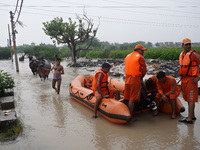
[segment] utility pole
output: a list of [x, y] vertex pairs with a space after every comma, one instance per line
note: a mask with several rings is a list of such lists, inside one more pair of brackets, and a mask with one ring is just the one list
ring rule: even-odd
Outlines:
[[11, 41], [10, 28], [8, 23], [8, 32], [9, 34], [8, 45], [10, 49], [11, 55], [11, 59], [13, 63], [13, 53], [12, 48]]
[[13, 44], [15, 55], [16, 71], [17, 72], [19, 72], [18, 60], [17, 56], [16, 43], [15, 38], [16, 40], [15, 32], [15, 28], [14, 30], [15, 26], [13, 20], [13, 14], [11, 10], [10, 12], [11, 24], [12, 32]]

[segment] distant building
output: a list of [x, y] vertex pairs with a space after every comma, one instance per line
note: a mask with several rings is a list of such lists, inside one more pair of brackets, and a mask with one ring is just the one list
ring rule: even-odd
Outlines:
[[23, 48], [24, 46], [25, 48], [30, 46], [27, 44], [23, 44]]
[[200, 46], [200, 42], [195, 42], [197, 43], [192, 43], [192, 46]]
[[33, 42], [32, 41], [31, 46], [35, 46], [37, 44]]
[[52, 44], [48, 44], [42, 43], [38, 45], [40, 46], [49, 47], [49, 48], [56, 47], [56, 46]]

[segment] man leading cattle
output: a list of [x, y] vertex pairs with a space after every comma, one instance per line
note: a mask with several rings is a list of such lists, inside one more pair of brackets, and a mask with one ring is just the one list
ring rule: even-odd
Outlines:
[[181, 89], [183, 94], [183, 98], [188, 102], [188, 116], [186, 119], [180, 120], [180, 122], [192, 124], [194, 122], [191, 120], [196, 120], [195, 113], [195, 102], [198, 102], [198, 82], [200, 79], [199, 68], [200, 60], [200, 56], [198, 53], [198, 52], [191, 50], [191, 40], [187, 38], [182, 41], [182, 48], [185, 50], [180, 54], [179, 58], [179, 62], [180, 66], [179, 74], [181, 78]]

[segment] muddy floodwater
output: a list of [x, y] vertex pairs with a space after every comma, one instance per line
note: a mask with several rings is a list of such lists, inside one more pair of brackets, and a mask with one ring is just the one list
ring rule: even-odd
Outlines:
[[196, 114], [197, 120], [191, 125], [186, 125], [178, 122], [178, 120], [187, 115], [187, 103], [181, 98], [182, 103], [186, 107], [186, 111], [179, 115], [174, 120], [170, 119], [170, 115], [161, 113], [157, 117], [153, 117], [151, 112], [145, 112], [136, 115], [136, 121], [122, 125], [114, 124], [100, 116], [97, 120], [92, 118], [93, 112], [89, 109], [77, 102], [71, 99], [69, 95], [69, 84], [77, 75], [82, 74], [94, 73], [94, 71], [90, 72], [83, 68], [70, 68], [66, 67], [67, 62], [65, 61], [61, 63], [64, 67], [65, 74], [62, 77], [62, 82], [60, 95], [57, 95], [55, 91], [51, 88], [52, 74], [50, 72], [49, 79], [44, 82], [40, 80], [38, 76], [33, 76], [33, 75], [29, 67], [29, 62], [26, 58], [24, 62], [19, 62], [19, 73], [16, 73], [15, 64], [8, 60], [0, 60], [0, 69], [10, 73], [14, 78], [16, 85], [14, 91], [14, 95], [17, 114], [24, 126], [24, 131], [16, 140], [7, 142], [0, 142], [0, 150], [97, 150], [132, 150], [136, 149], [143, 150], [162, 150], [166, 149], [171, 150], [179, 150], [200, 149], [200, 106], [197, 102], [196, 109]]

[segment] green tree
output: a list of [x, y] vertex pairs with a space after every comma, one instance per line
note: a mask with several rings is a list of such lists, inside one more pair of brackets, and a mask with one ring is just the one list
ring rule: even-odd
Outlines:
[[27, 46], [29, 47], [24, 48], [24, 53], [29, 55], [33, 55], [33, 47]]
[[148, 42], [147, 45], [148, 48], [150, 48], [154, 45], [150, 42]]
[[121, 43], [119, 49], [122, 50], [128, 50], [129, 46], [129, 44], [127, 43], [123, 43], [122, 45]]
[[160, 47], [160, 45], [158, 42], [156, 43], [155, 44], [156, 47]]
[[[58, 17], [49, 22], [48, 21], [43, 23], [44, 27], [43, 29], [46, 34], [48, 34], [55, 44], [56, 40], [58, 44], [67, 44], [72, 53], [72, 60], [75, 65], [76, 63], [76, 55], [78, 51], [83, 50], [88, 50], [90, 47], [94, 38], [95, 38], [98, 28], [98, 27], [95, 29], [93, 29], [94, 25], [91, 19], [90, 19], [84, 14], [82, 18], [78, 16], [77, 17], [78, 21], [78, 25], [76, 21], [73, 22], [71, 18], [68, 18], [68, 22], [64, 22], [63, 19]], [[87, 46], [81, 47], [80, 44], [86, 42], [88, 42]]]
[[41, 57], [43, 57], [49, 60], [54, 60], [55, 58], [54, 59], [55, 54], [58, 54], [59, 56], [60, 52], [59, 49], [56, 47], [49, 47], [39, 46], [36, 46], [32, 47], [26, 47], [28, 48], [24, 49], [24, 53], [27, 54], [35, 56], [38, 58]]
[[69, 46], [63, 46], [63, 47], [59, 49], [61, 58], [66, 57], [70, 57], [71, 56], [71, 52], [69, 48], [67, 47]]
[[11, 53], [9, 48], [7, 47], [0, 47], [0, 59], [7, 59], [11, 57]]

